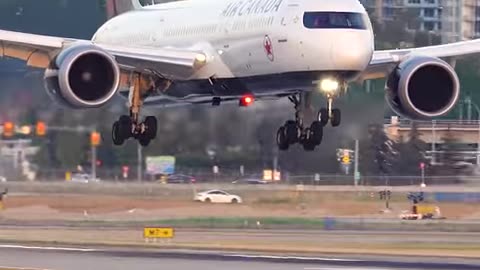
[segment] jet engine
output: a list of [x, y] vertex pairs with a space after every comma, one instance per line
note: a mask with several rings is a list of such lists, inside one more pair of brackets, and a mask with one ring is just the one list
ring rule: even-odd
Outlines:
[[59, 53], [52, 62], [49, 67], [45, 72], [44, 78], [47, 91], [54, 100], [65, 106], [72, 108], [91, 108], [101, 106], [109, 101], [114, 95], [119, 87], [120, 77], [120, 72], [119, 67], [112, 55], [100, 48], [91, 44], [85, 43], [75, 44]]
[[386, 85], [386, 100], [391, 107], [397, 114], [414, 119], [427, 119], [442, 116], [446, 114], [455, 106], [460, 94], [460, 86], [458, 77], [454, 69], [447, 63], [441, 59], [422, 56], [413, 56], [401, 62], [388, 77]]

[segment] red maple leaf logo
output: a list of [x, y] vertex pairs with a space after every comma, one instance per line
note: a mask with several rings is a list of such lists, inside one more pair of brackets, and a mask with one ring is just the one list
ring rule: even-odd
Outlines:
[[272, 61], [274, 60], [273, 47], [271, 40], [269, 37], [270, 36], [265, 36], [264, 42], [264, 46], [265, 52], [266, 53], [269, 60]]

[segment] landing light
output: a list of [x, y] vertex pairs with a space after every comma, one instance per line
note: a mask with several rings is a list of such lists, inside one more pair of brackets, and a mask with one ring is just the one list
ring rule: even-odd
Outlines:
[[207, 58], [204, 54], [197, 54], [196, 56], [196, 60], [197, 62], [202, 64], [206, 62]]
[[327, 93], [331, 93], [337, 91], [339, 87], [339, 83], [337, 80], [329, 78], [325, 78], [327, 79], [322, 79], [320, 82], [320, 90]]

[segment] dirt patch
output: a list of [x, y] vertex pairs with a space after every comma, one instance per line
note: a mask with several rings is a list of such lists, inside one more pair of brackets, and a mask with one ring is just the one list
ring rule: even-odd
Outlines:
[[[409, 208], [408, 202], [392, 202], [392, 211], [388, 213], [380, 213], [385, 204], [375, 199], [363, 198], [359, 199], [354, 197], [350, 198], [344, 197], [340, 200], [322, 197], [318, 198], [312, 197], [300, 198], [292, 196], [288, 198], [275, 200], [265, 200], [250, 198], [243, 204], [237, 205], [206, 204], [194, 202], [189, 198], [165, 198], [153, 197], [141, 198], [122, 196], [83, 195], [11, 195], [5, 201], [5, 210], [0, 213], [0, 217], [19, 219], [82, 219], [86, 216], [97, 218], [129, 220], [148, 219], [198, 217], [318, 217], [333, 216], [340, 217], [344, 216], [355, 217], [397, 217], [402, 211]], [[445, 204], [439, 204], [443, 215], [449, 218], [470, 218], [479, 216], [479, 204]]]

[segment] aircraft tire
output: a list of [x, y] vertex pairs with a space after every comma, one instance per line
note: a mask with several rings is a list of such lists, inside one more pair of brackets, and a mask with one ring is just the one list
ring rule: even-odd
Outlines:
[[284, 151], [288, 150], [289, 146], [285, 132], [285, 127], [281, 126], [277, 132], [277, 134], [276, 139], [279, 150]]
[[318, 121], [323, 125], [321, 126], [326, 126], [328, 122], [329, 118], [328, 110], [325, 108], [321, 108], [319, 111], [318, 116]]
[[144, 123], [146, 127], [145, 136], [151, 140], [155, 139], [157, 134], [157, 126], [158, 126], [156, 117], [152, 116], [147, 116]]
[[115, 145], [119, 146], [123, 144], [125, 140], [124, 139], [120, 133], [120, 125], [118, 121], [115, 121], [112, 127], [112, 140], [114, 144]]
[[309, 141], [315, 145], [320, 145], [322, 141], [323, 137], [323, 126], [321, 122], [319, 121], [314, 121], [311, 125], [309, 131]]
[[332, 114], [331, 123], [332, 127], [338, 127], [340, 125], [341, 121], [341, 113], [340, 109], [334, 109], [332, 110]]

